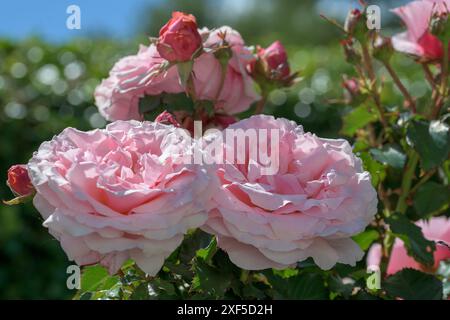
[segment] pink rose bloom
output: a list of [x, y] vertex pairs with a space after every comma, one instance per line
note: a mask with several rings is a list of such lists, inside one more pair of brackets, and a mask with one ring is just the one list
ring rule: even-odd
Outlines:
[[66, 129], [52, 140], [41, 145], [28, 164], [31, 180], [37, 191], [33, 204], [45, 220], [43, 224], [61, 244], [69, 259], [80, 265], [100, 263], [108, 268], [110, 273], [115, 273], [127, 259], [132, 258], [141, 269], [150, 275], [155, 275], [168, 257], [182, 241], [183, 235], [188, 229], [198, 227], [206, 221], [207, 215], [202, 203], [209, 197], [210, 180], [203, 169], [182, 164], [183, 156], [189, 153], [191, 142], [182, 129], [158, 123], [128, 121], [118, 121], [108, 125], [106, 129], [82, 132], [72, 128]]
[[194, 54], [200, 50], [202, 46], [202, 39], [198, 31], [195, 16], [181, 12], [173, 12], [172, 17], [167, 24], [162, 27], [159, 33], [159, 38], [157, 44], [157, 49], [161, 56], [171, 62], [182, 62], [190, 60], [193, 58]]
[[[419, 270], [426, 270], [423, 266], [408, 255], [405, 247], [403, 241], [397, 238], [394, 244], [391, 254], [387, 269], [387, 275], [395, 274], [395, 273], [405, 268], [411, 268]], [[421, 227], [425, 238], [431, 241], [441, 241], [450, 245], [450, 220], [444, 217], [436, 217], [430, 219], [428, 222], [423, 220], [417, 222], [416, 224]], [[380, 265], [382, 253], [380, 244], [375, 244], [369, 250], [367, 258], [367, 266], [378, 266]], [[434, 269], [437, 269], [440, 261], [445, 260], [450, 258], [450, 249], [446, 246], [442, 244], [436, 243], [436, 250], [434, 253]]]
[[436, 12], [441, 13], [446, 11], [446, 6], [450, 9], [450, 0], [423, 0], [419, 1], [413, 1], [401, 7], [391, 10], [402, 19], [407, 28], [407, 31], [392, 37], [392, 43], [394, 48], [398, 51], [413, 55], [426, 62], [441, 59], [443, 54], [443, 47], [440, 40], [429, 32], [429, 25], [432, 15]]
[[[279, 130], [279, 140], [274, 142], [279, 146], [279, 152], [274, 156], [279, 163], [277, 174], [262, 175], [262, 166], [260, 161], [251, 156], [249, 144], [244, 147], [245, 162], [239, 165], [236, 159], [226, 159], [226, 164], [218, 165], [216, 172], [221, 184], [220, 191], [215, 193], [209, 205], [210, 211], [208, 221], [202, 229], [217, 236], [218, 246], [227, 252], [232, 262], [243, 269], [258, 270], [269, 268], [283, 269], [311, 257], [320, 268], [329, 269], [337, 263], [354, 264], [363, 257], [363, 252], [350, 237], [362, 231], [373, 218], [377, 210], [377, 195], [371, 184], [369, 173], [364, 171], [360, 159], [354, 155], [348, 142], [344, 140], [322, 139], [310, 133], [304, 133], [303, 129], [294, 122], [269, 116], [258, 115], [230, 125], [222, 134], [225, 140], [228, 129], [274, 129]], [[269, 149], [272, 136], [268, 130], [267, 147], [259, 145], [258, 150]], [[223, 145], [225, 150], [234, 145], [227, 142]], [[242, 132], [237, 135], [243, 136]]]
[[253, 57], [250, 51], [246, 48], [243, 40], [239, 33], [227, 26], [222, 27], [211, 31], [205, 28], [201, 30], [201, 33], [209, 35], [204, 43], [204, 48], [216, 48], [221, 42], [220, 34], [226, 34], [225, 39], [231, 47], [233, 55], [229, 62], [227, 71], [222, 88], [221, 86], [222, 74], [222, 68], [219, 62], [212, 53], [205, 53], [195, 60], [194, 67], [194, 80], [195, 90], [198, 98], [204, 100], [216, 101], [216, 109], [220, 110], [230, 115], [242, 112], [250, 108], [251, 104], [259, 100], [260, 96], [255, 92], [253, 80], [247, 72], [247, 65], [252, 61]]
[[179, 93], [184, 91], [179, 82], [176, 67], [172, 67], [166, 72], [158, 73], [157, 71], [165, 60], [161, 57], [153, 44], [147, 47], [141, 45], [139, 51], [136, 55], [130, 55], [119, 60], [112, 69], [108, 78], [103, 80], [101, 84], [95, 89], [95, 101], [100, 112], [106, 119], [111, 121], [120, 120], [142, 120], [143, 116], [139, 112], [139, 99], [147, 95], [158, 95], [164, 92], [169, 93]]

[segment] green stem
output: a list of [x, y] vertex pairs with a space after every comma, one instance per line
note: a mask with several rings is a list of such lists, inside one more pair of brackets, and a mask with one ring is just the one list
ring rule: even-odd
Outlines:
[[261, 99], [261, 100], [258, 101], [256, 106], [255, 113], [256, 115], [259, 114], [263, 113], [265, 104], [267, 100], [266, 95], [263, 95]]
[[412, 182], [415, 176], [415, 171], [419, 161], [419, 157], [418, 153], [413, 150], [411, 150], [409, 158], [405, 168], [402, 182], [401, 187], [401, 193], [396, 207], [396, 211], [403, 214], [405, 213], [408, 206], [407, 203], [407, 199], [410, 193]]
[[244, 270], [241, 271], [240, 280], [240, 281], [244, 283], [244, 284], [248, 284], [250, 279], [250, 271], [242, 269]]
[[372, 61], [369, 50], [366, 42], [362, 43], [361, 44], [363, 56], [363, 62], [366, 70], [369, 77], [370, 83], [370, 91], [376, 107], [378, 111], [380, 118], [381, 123], [386, 132], [388, 132], [388, 124], [384, 112], [379, 94], [377, 90], [377, 85], [376, 76], [373, 67]]
[[407, 101], [408, 107], [409, 108], [415, 113], [416, 111], [416, 107], [415, 102], [413, 98], [403, 84], [395, 71], [392, 67], [389, 61], [384, 61], [384, 65], [387, 70], [391, 76], [394, 82]]

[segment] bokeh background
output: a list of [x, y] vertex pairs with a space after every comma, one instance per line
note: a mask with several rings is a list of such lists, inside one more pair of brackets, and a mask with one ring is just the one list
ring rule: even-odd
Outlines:
[[[0, 8], [0, 173], [6, 181], [6, 171], [13, 164], [26, 163], [42, 141], [48, 140], [68, 126], [84, 130], [106, 125], [93, 103], [93, 90], [119, 57], [136, 52], [139, 43], [148, 44], [148, 36], [155, 36], [175, 9], [195, 14], [200, 26], [216, 27], [226, 24], [238, 30], [249, 45], [258, 44], [266, 46], [279, 38], [287, 48], [292, 69], [300, 71], [304, 80], [289, 91], [278, 90], [271, 93], [266, 112], [294, 120], [308, 130], [325, 137], [343, 136], [341, 117], [350, 109], [338, 101], [342, 96], [341, 80], [344, 74], [352, 75], [352, 68], [344, 60], [339, 44], [342, 35], [336, 28], [319, 17], [320, 12], [343, 23], [348, 9], [358, 5], [358, 1], [336, 0], [146, 0], [109, 1], [105, 0], [39, 1], [15, 0], [1, 3]], [[66, 267], [70, 264], [60, 246], [41, 225], [42, 219], [31, 204], [9, 207], [0, 204], [0, 299], [69, 299], [76, 293], [66, 288]], [[430, 89], [420, 80], [422, 70], [406, 57], [395, 56], [395, 64], [400, 67], [402, 80], [418, 99]], [[382, 32], [389, 35], [402, 27], [388, 10], [406, 1], [368, 1], [372, 4], [379, 4], [382, 9]], [[73, 3], [81, 8], [81, 30], [67, 30], [66, 25], [66, 8]], [[401, 97], [385, 76], [386, 100], [401, 102]], [[12, 196], [5, 184], [0, 181], [0, 199], [8, 199]], [[386, 75], [383, 69], [377, 68], [382, 77]]]

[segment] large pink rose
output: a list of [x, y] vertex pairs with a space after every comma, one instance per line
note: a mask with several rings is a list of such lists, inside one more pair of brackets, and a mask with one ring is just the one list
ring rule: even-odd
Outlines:
[[[411, 257], [409, 256], [402, 240], [397, 238], [394, 244], [391, 254], [387, 269], [387, 274], [389, 275], [394, 274], [404, 268], [411, 268], [419, 270], [424, 270], [425, 268]], [[450, 245], [450, 220], [444, 217], [436, 217], [431, 219], [428, 221], [420, 221], [416, 224], [421, 227], [424, 235], [428, 240], [437, 242], [441, 241], [449, 245]], [[370, 249], [367, 258], [367, 266], [379, 266], [381, 261], [382, 249], [380, 244], [375, 244]], [[450, 258], [450, 248], [444, 245], [445, 244], [436, 243], [436, 250], [434, 253], [435, 270], [439, 266], [439, 262]]]
[[440, 40], [429, 32], [429, 27], [430, 19], [434, 12], [443, 12], [450, 8], [450, 0], [423, 0], [419, 1], [413, 1], [404, 6], [391, 10], [402, 19], [407, 28], [407, 31], [392, 37], [392, 43], [395, 49], [398, 51], [413, 55], [419, 58], [423, 61], [431, 61], [441, 59], [443, 54], [443, 46]]
[[247, 66], [252, 61], [253, 57], [250, 51], [244, 45], [244, 41], [238, 32], [226, 26], [210, 31], [205, 28], [201, 30], [202, 34], [209, 34], [203, 46], [208, 49], [217, 47], [222, 41], [219, 35], [225, 33], [225, 39], [231, 47], [232, 52], [232, 56], [229, 62], [223, 85], [221, 88], [222, 76], [222, 68], [219, 62], [212, 53], [205, 53], [195, 60], [194, 67], [194, 81], [197, 97], [202, 100], [216, 101], [215, 106], [217, 110], [221, 110], [227, 114], [234, 114], [242, 112], [250, 108], [251, 104], [260, 99], [260, 96], [256, 93], [254, 81], [247, 72]]
[[[245, 161], [238, 162], [236, 158], [226, 159], [225, 164], [219, 165], [216, 172], [221, 184], [220, 191], [215, 193], [209, 205], [211, 210], [204, 230], [217, 236], [219, 246], [227, 252], [231, 260], [241, 268], [252, 270], [271, 268], [281, 269], [295, 265], [299, 261], [312, 257], [317, 265], [323, 269], [329, 269], [337, 263], [354, 264], [363, 257], [363, 253], [359, 247], [350, 237], [362, 231], [372, 219], [377, 209], [377, 195], [371, 184], [369, 173], [362, 169], [361, 161], [354, 155], [348, 141], [342, 140], [322, 139], [310, 133], [304, 133], [302, 127], [285, 119], [276, 119], [271, 116], [259, 115], [243, 120], [230, 126], [221, 134], [225, 140], [224, 149], [232, 148], [234, 144], [225, 139], [230, 130], [245, 130], [233, 132], [239, 137], [245, 136], [248, 129], [268, 129], [259, 139], [267, 138], [266, 144], [260, 142], [246, 145], [242, 150]], [[271, 128], [279, 131], [279, 136], [275, 143], [280, 147], [274, 157], [278, 170], [275, 174], [263, 175], [260, 157], [255, 158], [250, 151], [258, 144], [257, 150], [269, 149], [272, 144]]]
[[183, 235], [188, 229], [199, 227], [208, 217], [202, 206], [209, 196], [210, 179], [202, 168], [184, 165], [182, 161], [190, 152], [191, 144], [183, 129], [158, 123], [128, 121], [119, 121], [108, 125], [106, 129], [82, 132], [70, 127], [48, 142], [43, 143], [28, 164], [31, 180], [37, 191], [34, 201], [35, 206], [45, 220], [44, 225], [55, 238], [59, 240], [68, 257], [80, 265], [99, 263], [109, 268], [110, 273], [115, 273], [126, 259], [134, 259], [138, 266], [148, 274], [155, 275], [168, 257], [182, 241]]
[[176, 67], [172, 67], [166, 72], [159, 73], [157, 72], [161, 65], [165, 60], [161, 57], [153, 44], [147, 47], [141, 45], [139, 52], [135, 55], [130, 55], [119, 60], [112, 69], [108, 78], [103, 80], [101, 84], [95, 89], [95, 100], [100, 112], [106, 119], [111, 121], [120, 120], [140, 120], [144, 117], [139, 112], [139, 99], [147, 95], [158, 95], [164, 92], [169, 93], [179, 93], [184, 91], [180, 84]]

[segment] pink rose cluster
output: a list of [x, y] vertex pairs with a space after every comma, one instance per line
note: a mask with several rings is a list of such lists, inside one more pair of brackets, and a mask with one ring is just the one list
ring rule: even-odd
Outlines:
[[[230, 115], [242, 112], [248, 109], [252, 104], [261, 98], [255, 89], [255, 83], [247, 71], [247, 67], [252, 59], [251, 51], [245, 47], [244, 41], [239, 33], [229, 27], [225, 26], [214, 30], [202, 29], [198, 31], [204, 40], [201, 46], [205, 48], [193, 61], [192, 75], [196, 99], [213, 101], [217, 111]], [[171, 58], [166, 49], [167, 45], [159, 43], [142, 46], [137, 54], [125, 57], [118, 61], [111, 70], [108, 78], [103, 80], [101, 84], [95, 89], [95, 100], [101, 114], [108, 120], [143, 120], [143, 115], [139, 111], [139, 99], [145, 96], [155, 96], [164, 93], [172, 94], [185, 92], [186, 88], [182, 86], [179, 74], [175, 65], [171, 65], [167, 68], [162, 70], [169, 60], [163, 58]], [[224, 40], [230, 48], [232, 56], [229, 60], [223, 75], [221, 61], [211, 52], [221, 46]], [[192, 55], [192, 49], [188, 48], [189, 55]]]
[[[351, 237], [365, 229], [377, 211], [377, 195], [371, 183], [369, 173], [363, 170], [361, 160], [354, 155], [348, 142], [344, 140], [323, 139], [305, 131], [294, 122], [269, 116], [258, 115], [239, 121], [234, 115], [248, 109], [261, 96], [254, 90], [257, 83], [265, 97], [264, 89], [292, 85], [296, 74], [291, 72], [284, 47], [277, 41], [266, 49], [258, 48], [256, 54], [249, 49], [238, 32], [226, 26], [214, 30], [198, 29], [195, 17], [176, 11], [150, 46], [141, 46], [139, 53], [120, 59], [95, 91], [96, 103], [102, 115], [113, 122], [102, 129], [84, 132], [69, 128], [40, 146], [27, 165], [10, 170], [9, 185], [18, 194], [34, 195], [34, 204], [44, 219], [44, 225], [61, 244], [68, 257], [79, 265], [102, 264], [115, 274], [126, 259], [133, 259], [145, 273], [156, 275], [167, 257], [179, 246], [189, 229], [201, 228], [216, 237], [218, 246], [227, 252], [232, 262], [243, 269], [258, 270], [269, 268], [284, 269], [311, 257], [320, 268], [329, 269], [337, 263], [354, 265], [364, 254]], [[197, 107], [207, 101], [213, 102], [213, 116], [207, 117], [198, 111], [198, 116], [208, 128], [216, 128], [204, 137], [191, 137], [193, 119], [186, 110], [162, 113], [153, 121], [145, 121], [139, 106], [142, 97], [187, 93]], [[204, 154], [212, 138], [227, 138], [229, 129], [245, 138], [245, 133], [252, 130], [257, 131], [259, 151], [267, 151], [275, 161], [276, 169], [268, 175], [263, 159], [252, 152], [254, 145], [245, 142], [226, 161], [208, 164], [192, 161], [194, 154]], [[236, 145], [234, 140], [218, 139], [218, 149], [227, 151]], [[268, 135], [275, 130], [277, 135]]]
[[129, 258], [133, 259], [142, 270], [154, 276], [163, 265], [164, 261], [182, 242], [184, 234], [190, 229], [200, 227], [217, 237], [219, 247], [226, 251], [233, 262], [240, 267], [252, 270], [271, 268], [283, 269], [311, 256], [322, 269], [328, 269], [337, 263], [355, 264], [364, 254], [350, 237], [362, 231], [376, 213], [377, 195], [371, 184], [369, 174], [362, 169], [360, 160], [352, 154], [351, 146], [344, 140], [320, 139], [289, 120], [260, 115], [233, 124], [228, 129], [279, 129], [279, 171], [272, 175], [261, 175], [261, 164], [248, 156], [243, 164], [236, 164], [230, 159], [225, 164], [205, 165], [190, 164], [186, 160], [199, 146], [185, 130], [174, 125], [155, 122], [117, 121], [102, 129], [84, 132], [69, 128], [48, 142], [44, 142], [28, 163], [29, 176], [36, 191], [33, 203], [44, 219], [44, 225], [59, 242], [70, 259], [81, 265], [99, 263], [107, 267], [112, 274]]

